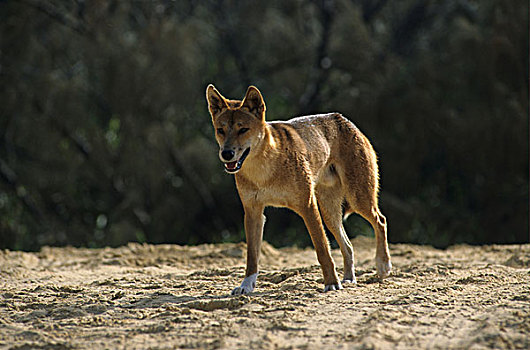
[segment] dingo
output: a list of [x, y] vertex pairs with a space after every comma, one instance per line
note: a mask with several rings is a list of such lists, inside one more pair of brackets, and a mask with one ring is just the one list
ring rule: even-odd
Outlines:
[[258, 263], [265, 219], [263, 214], [265, 206], [287, 207], [301, 216], [308, 230], [322, 269], [326, 291], [342, 289], [331, 254], [323, 222], [338, 242], [343, 256], [344, 268], [343, 283], [355, 283], [353, 248], [341, 221], [352, 213], [358, 213], [374, 227], [376, 242], [376, 264], [378, 276], [382, 279], [391, 272], [391, 264], [387, 241], [387, 228], [386, 219], [378, 209], [378, 176], [377, 157], [369, 141], [354, 124], [338, 113], [333, 113], [300, 117], [285, 121], [265, 122], [266, 107], [262, 96], [256, 87], [250, 85], [243, 100], [229, 100], [223, 97], [213, 85], [208, 85], [206, 95], [217, 141], [220, 147], [219, 156], [227, 172], [235, 175], [236, 186], [244, 209], [244, 223], [247, 245], [247, 257], [246, 276], [240, 286], [231, 291], [234, 295], [251, 293], [255, 287], [258, 273]]

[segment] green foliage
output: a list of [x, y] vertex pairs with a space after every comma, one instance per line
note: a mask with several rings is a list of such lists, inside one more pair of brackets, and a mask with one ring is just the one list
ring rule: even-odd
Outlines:
[[[528, 240], [528, 1], [480, 1], [351, 1], [343, 0], [246, 2], [242, 1], [97, 1], [13, 0], [0, 3], [0, 248], [34, 250], [43, 245], [116, 246], [130, 241], [189, 244], [243, 240], [243, 215], [232, 177], [222, 172], [204, 95], [206, 85], [213, 82], [227, 97], [240, 98], [250, 83], [258, 86], [266, 98], [268, 119], [285, 119], [305, 113], [339, 111], [354, 121], [371, 139], [379, 155], [382, 181], [381, 206], [390, 224], [389, 239], [446, 246], [453, 243], [519, 242]], [[307, 245], [311, 243], [300, 218], [285, 210], [268, 210], [265, 238], [276, 245]], [[346, 225], [349, 234], [373, 234], [363, 219], [353, 216]]]

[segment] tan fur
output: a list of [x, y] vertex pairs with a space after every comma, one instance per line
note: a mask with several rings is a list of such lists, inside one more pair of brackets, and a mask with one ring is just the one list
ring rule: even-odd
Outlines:
[[[391, 269], [387, 240], [387, 221], [378, 208], [378, 178], [377, 157], [369, 141], [355, 125], [338, 113], [301, 117], [282, 122], [265, 122], [265, 103], [258, 89], [251, 85], [242, 101], [228, 100], [219, 93], [212, 84], [207, 87], [207, 99], [220, 150], [219, 156], [226, 165], [228, 171], [234, 173], [238, 192], [244, 208], [245, 216], [244, 222], [247, 244], [247, 258], [246, 279], [242, 285], [234, 290], [234, 294], [250, 293], [253, 289], [258, 270], [258, 263], [265, 219], [263, 212], [266, 206], [285, 207], [291, 209], [302, 217], [309, 232], [324, 275], [325, 291], [341, 288], [329, 247], [323, 224], [329, 229], [339, 243], [344, 261], [344, 282], [355, 282], [353, 255], [353, 248], [342, 224], [343, 216], [357, 212], [373, 226], [376, 238], [376, 266], [380, 278], [386, 277]], [[244, 154], [249, 147], [248, 155], [237, 171], [229, 171]], [[230, 162], [223, 157], [223, 151], [228, 155], [235, 154]]]

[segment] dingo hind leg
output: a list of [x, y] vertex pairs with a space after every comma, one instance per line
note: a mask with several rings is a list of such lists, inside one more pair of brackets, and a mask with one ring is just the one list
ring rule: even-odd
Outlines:
[[351, 160], [350, 164], [344, 164], [347, 169], [339, 169], [339, 175], [344, 189], [347, 206], [346, 216], [354, 212], [359, 214], [370, 223], [374, 230], [376, 241], [376, 252], [375, 256], [377, 272], [380, 278], [383, 279], [389, 275], [392, 267], [390, 257], [387, 239], [387, 223], [385, 217], [378, 208], [378, 173], [376, 155], [366, 139], [367, 144], [363, 146], [362, 156]]
[[[387, 239], [387, 225], [386, 218], [380, 211], [377, 205], [374, 201], [370, 201], [369, 203], [364, 205], [357, 202], [354, 212], [356, 212], [369, 222], [373, 228], [376, 240], [376, 250], [375, 259], [378, 276], [383, 279], [389, 275], [392, 268]], [[351, 207], [350, 202], [349, 205]]]
[[342, 222], [342, 207], [343, 197], [341, 192], [340, 183], [337, 182], [333, 187], [323, 185], [317, 186], [317, 199], [321, 215], [324, 222], [329, 231], [332, 233], [339, 245], [343, 258], [343, 267], [344, 271], [342, 283], [356, 283], [356, 280], [354, 266], [354, 254], [353, 247], [349, 238], [347, 235]]
[[377, 272], [380, 279], [383, 279], [389, 275], [392, 268], [389, 251], [387, 240], [387, 227], [386, 218], [380, 211], [376, 204], [369, 211], [364, 210], [359, 213], [362, 216], [371, 224], [374, 230], [376, 241], [376, 256], [375, 256]]

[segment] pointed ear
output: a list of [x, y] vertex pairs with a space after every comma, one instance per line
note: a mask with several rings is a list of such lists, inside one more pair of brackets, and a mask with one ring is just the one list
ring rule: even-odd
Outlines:
[[262, 96], [259, 90], [255, 86], [250, 86], [247, 91], [243, 101], [241, 105], [241, 108], [246, 110], [255, 116], [259, 119], [265, 120], [265, 113], [266, 107]]
[[206, 90], [206, 97], [208, 102], [208, 106], [210, 113], [213, 118], [223, 111], [223, 110], [228, 108], [228, 104], [227, 104], [226, 100], [212, 84], [209, 84]]

